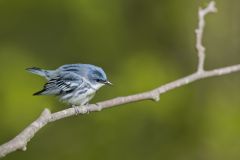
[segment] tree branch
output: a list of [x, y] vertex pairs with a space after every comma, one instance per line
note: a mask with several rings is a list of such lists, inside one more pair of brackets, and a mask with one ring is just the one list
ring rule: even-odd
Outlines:
[[[200, 8], [198, 13], [199, 21], [198, 27], [196, 30], [196, 47], [198, 55], [198, 67], [196, 72], [192, 74], [182, 78], [166, 84], [155, 89], [145, 92], [133, 95], [122, 97], [115, 98], [94, 104], [91, 104], [86, 106], [82, 106], [78, 107], [78, 113], [83, 114], [91, 112], [100, 111], [103, 109], [109, 108], [129, 103], [145, 100], [152, 100], [157, 101], [160, 99], [160, 95], [166, 92], [188, 84], [195, 81], [206, 78], [211, 77], [224, 75], [239, 71], [240, 71], [240, 64], [221, 68], [216, 69], [207, 71], [204, 70], [205, 49], [202, 44], [202, 40], [205, 23], [205, 16], [209, 13], [216, 12], [215, 4], [212, 0], [206, 8], [202, 9]], [[52, 113], [47, 109], [44, 110], [40, 116], [13, 139], [0, 146], [0, 158], [8, 154], [17, 150], [21, 150], [25, 151], [27, 144], [40, 129], [49, 123], [68, 117], [76, 115], [76, 110], [73, 108], [69, 108], [58, 112]]]

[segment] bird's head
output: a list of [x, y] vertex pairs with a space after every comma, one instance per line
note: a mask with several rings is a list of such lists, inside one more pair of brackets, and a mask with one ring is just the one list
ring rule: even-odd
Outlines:
[[108, 80], [106, 75], [102, 68], [94, 66], [90, 66], [89, 69], [88, 74], [88, 78], [91, 83], [97, 87], [97, 89], [104, 85], [111, 85], [113, 84], [109, 81]]

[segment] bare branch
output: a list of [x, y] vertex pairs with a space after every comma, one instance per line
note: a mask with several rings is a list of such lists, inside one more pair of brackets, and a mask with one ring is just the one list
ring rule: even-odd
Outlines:
[[0, 146], [0, 158], [5, 156], [6, 155], [19, 149], [26, 151], [27, 148], [26, 147], [27, 144], [35, 134], [39, 130], [48, 123], [49, 119], [51, 118], [51, 114], [49, 110], [47, 109], [45, 109], [42, 113], [40, 117], [33, 122], [20, 133], [14, 138], [8, 142]]
[[196, 47], [198, 55], [198, 69], [197, 67], [198, 72], [203, 72], [204, 70], [205, 53], [205, 48], [202, 43], [204, 27], [205, 27], [205, 17], [208, 13], [212, 13], [217, 12], [217, 10], [215, 6], [215, 2], [213, 1], [209, 3], [209, 4], [206, 8], [202, 9], [203, 8], [199, 8], [198, 16], [199, 18], [198, 27], [195, 31], [196, 35]]
[[[212, 12], [216, 12], [215, 3], [211, 1], [208, 6], [204, 9], [199, 8], [199, 22], [198, 27], [196, 30], [196, 46], [198, 54], [198, 69], [195, 73], [169, 83], [152, 90], [145, 92], [133, 95], [122, 97], [115, 98], [94, 104], [91, 104], [86, 106], [82, 106], [78, 107], [78, 113], [83, 114], [91, 112], [100, 111], [103, 109], [109, 108], [129, 103], [145, 100], [152, 100], [157, 101], [160, 99], [160, 95], [166, 92], [188, 84], [198, 80], [210, 77], [219, 76], [229, 74], [235, 72], [240, 71], [240, 64], [221, 68], [216, 69], [207, 71], [204, 70], [205, 49], [202, 43], [203, 30], [205, 25], [205, 21], [204, 19], [207, 14]], [[72, 108], [69, 108], [55, 113], [51, 113], [48, 109], [45, 109], [39, 117], [38, 119], [33, 122], [14, 138], [11, 140], [0, 146], [0, 158], [8, 154], [17, 150], [26, 150], [27, 144], [39, 130], [50, 122], [52, 122], [68, 117], [76, 115], [76, 109]]]

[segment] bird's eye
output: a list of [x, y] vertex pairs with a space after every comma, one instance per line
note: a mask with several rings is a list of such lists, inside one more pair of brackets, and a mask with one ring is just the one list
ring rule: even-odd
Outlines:
[[96, 79], [96, 82], [101, 82], [101, 80], [100, 79]]

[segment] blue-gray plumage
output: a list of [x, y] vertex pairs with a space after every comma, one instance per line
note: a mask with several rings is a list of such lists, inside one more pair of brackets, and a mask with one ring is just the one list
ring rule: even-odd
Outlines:
[[112, 85], [108, 80], [106, 75], [102, 68], [89, 64], [68, 64], [62, 66], [55, 70], [46, 70], [34, 67], [32, 68], [27, 68], [28, 71], [35, 74], [45, 77], [47, 80], [47, 82], [42, 90], [38, 92], [34, 93], [34, 95], [56, 95], [60, 97], [60, 100], [64, 101], [73, 105], [79, 105], [81, 106], [87, 104], [94, 96], [97, 90], [101, 88], [104, 84]]

